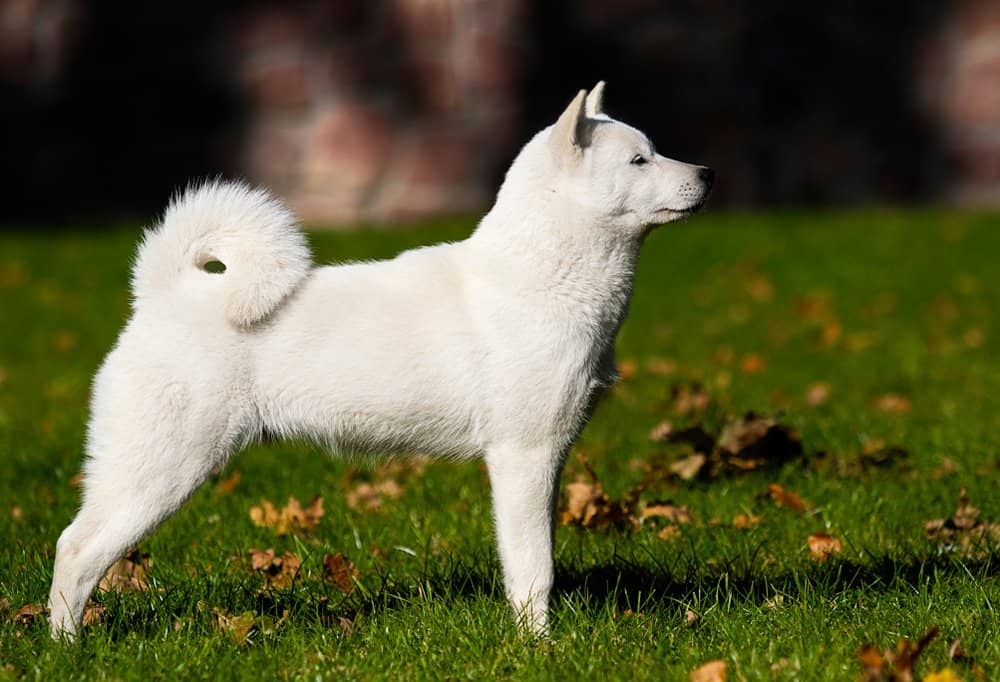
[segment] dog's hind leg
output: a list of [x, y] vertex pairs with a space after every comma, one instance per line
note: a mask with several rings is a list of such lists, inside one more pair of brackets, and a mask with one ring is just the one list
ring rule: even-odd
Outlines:
[[[224, 458], [234, 439], [226, 439], [227, 421], [221, 410], [166, 410], [157, 415], [146, 409], [137, 410], [138, 418], [129, 424], [126, 411], [101, 409], [99, 405], [90, 428], [89, 456], [85, 469], [83, 502], [80, 511], [58, 539], [53, 579], [48, 602], [52, 635], [73, 637], [78, 632], [87, 600], [100, 579], [111, 565], [178, 509]], [[163, 407], [163, 402], [155, 398], [143, 401], [142, 408]]]
[[550, 448], [497, 447], [488, 450], [486, 458], [492, 489], [498, 548], [502, 564], [506, 594], [521, 627], [541, 636], [547, 633], [547, 614], [549, 594], [553, 583], [553, 550], [558, 484], [563, 462], [562, 454]]

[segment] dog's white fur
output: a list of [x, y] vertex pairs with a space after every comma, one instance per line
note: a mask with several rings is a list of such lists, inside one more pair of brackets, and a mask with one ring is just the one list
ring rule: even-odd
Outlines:
[[[711, 182], [708, 170], [659, 157], [643, 134], [603, 114], [601, 82], [588, 96], [582, 90], [554, 125], [540, 132], [523, 149], [508, 172], [494, 206], [467, 240], [408, 251], [391, 260], [312, 268], [309, 251], [292, 215], [276, 200], [243, 184], [214, 182], [201, 185], [174, 199], [159, 225], [147, 232], [133, 270], [133, 315], [95, 378], [81, 511], [59, 539], [49, 603], [53, 636], [76, 635], [88, 596], [109, 566], [176, 510], [207, 477], [241, 447], [265, 433], [322, 440], [334, 450], [367, 453], [419, 451], [460, 458], [485, 457], [493, 492], [495, 520], [507, 596], [523, 626], [544, 633], [553, 571], [552, 549], [558, 481], [567, 450], [588, 418], [598, 392], [614, 381], [613, 343], [628, 307], [639, 248], [650, 227], [693, 213], [706, 199]], [[225, 263], [225, 273], [205, 271], [211, 260]]]

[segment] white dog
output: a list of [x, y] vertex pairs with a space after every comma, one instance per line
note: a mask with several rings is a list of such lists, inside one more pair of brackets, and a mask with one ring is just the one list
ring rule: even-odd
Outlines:
[[59, 538], [49, 602], [53, 636], [77, 634], [88, 596], [110, 565], [179, 508], [210, 473], [263, 433], [317, 439], [334, 450], [356, 452], [427, 452], [458, 458], [484, 457], [491, 481], [498, 543], [507, 597], [523, 627], [545, 633], [549, 593], [553, 580], [553, 537], [559, 478], [567, 451], [590, 415], [597, 394], [615, 380], [614, 340], [628, 308], [640, 246], [651, 227], [683, 217], [703, 206], [712, 185], [712, 171], [661, 157], [644, 134], [603, 114], [601, 82], [588, 94], [581, 90], [555, 124], [536, 135], [512, 163], [492, 209], [467, 240], [408, 251], [391, 260], [312, 268], [308, 247], [291, 214], [276, 199], [242, 184], [216, 182], [196, 186], [172, 201], [160, 224], [146, 233], [133, 270], [134, 312], [95, 379], [88, 435], [82, 508]]

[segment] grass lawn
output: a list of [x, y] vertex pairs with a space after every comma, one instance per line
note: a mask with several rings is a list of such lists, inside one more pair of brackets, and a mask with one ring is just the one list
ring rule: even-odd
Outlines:
[[[950, 668], [961, 680], [1000, 679], [1000, 525], [1000, 352], [1000, 217], [941, 211], [868, 210], [848, 213], [710, 214], [654, 232], [644, 249], [631, 313], [618, 342], [625, 379], [609, 393], [574, 449], [563, 481], [593, 483], [582, 454], [611, 502], [639, 495], [628, 511], [640, 521], [608, 527], [565, 525], [558, 529], [551, 641], [530, 641], [516, 634], [502, 596], [485, 471], [476, 463], [347, 463], [304, 444], [274, 444], [245, 451], [139, 548], [151, 564], [94, 599], [93, 620], [77, 645], [51, 643], [44, 619], [17, 612], [46, 598], [57, 535], [74, 515], [90, 378], [117, 335], [128, 309], [128, 270], [137, 228], [98, 233], [0, 234], [0, 677], [43, 679], [253, 678], [446, 679], [468, 678], [682, 680], [708, 660], [725, 660], [730, 680], [852, 680], [862, 672], [856, 653], [865, 643], [884, 651], [937, 625], [941, 634], [918, 658], [918, 674]], [[669, 467], [692, 456], [690, 445], [650, 440], [651, 429], [669, 419], [675, 432], [698, 424], [711, 433], [750, 409], [797, 429], [805, 454], [778, 465], [753, 461], [740, 472], [682, 478]], [[310, 235], [318, 261], [387, 257], [406, 247], [465, 236], [473, 227], [471, 221], [422, 226], [419, 230]], [[265, 499], [281, 511], [292, 495], [304, 505], [321, 493], [325, 512], [314, 528], [284, 534], [250, 519]], [[928, 539], [924, 522], [953, 517], [962, 487], [981, 515], [967, 513]], [[823, 562], [811, 556], [808, 537], [826, 532], [841, 549]], [[641, 514], [657, 500], [688, 508], [671, 522]], [[282, 565], [258, 554], [255, 570], [249, 551], [273, 548]], [[772, 484], [805, 500], [800, 510]], [[956, 638], [965, 654], [948, 656]]]

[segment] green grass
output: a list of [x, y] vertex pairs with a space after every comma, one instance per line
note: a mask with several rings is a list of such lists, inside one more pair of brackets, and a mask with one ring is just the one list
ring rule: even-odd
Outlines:
[[[256, 447], [235, 458], [221, 478], [238, 469], [242, 479], [232, 492], [218, 495], [211, 483], [139, 548], [153, 557], [150, 591], [95, 594], [107, 610], [74, 647], [49, 642], [44, 621], [17, 625], [10, 615], [24, 604], [45, 601], [56, 539], [75, 511], [79, 493], [69, 482], [79, 469], [90, 378], [122, 325], [128, 304], [128, 270], [137, 230], [123, 228], [108, 233], [0, 234], [0, 596], [10, 607], [0, 618], [0, 676], [52, 679], [243, 678], [455, 679], [462, 678], [681, 680], [705, 660], [726, 659], [731, 679], [855, 680], [861, 668], [853, 653], [865, 642], [888, 648], [937, 624], [943, 634], [920, 658], [921, 673], [949, 666], [965, 680], [1000, 676], [1000, 564], [996, 545], [965, 550], [925, 539], [923, 521], [951, 516], [962, 486], [987, 521], [1000, 521], [1000, 356], [997, 352], [1000, 329], [1000, 219], [989, 215], [936, 211], [870, 210], [846, 213], [712, 214], [653, 233], [643, 252], [631, 314], [620, 336], [619, 359], [635, 360], [636, 376], [614, 387], [577, 444], [613, 498], [642, 479], [643, 464], [667, 462], [682, 452], [648, 441], [649, 430], [660, 421], [713, 424], [747, 410], [776, 414], [800, 431], [807, 455], [800, 462], [689, 484], [662, 475], [642, 499], [670, 499], [689, 506], [695, 519], [672, 540], [647, 527], [631, 530], [558, 529], [552, 640], [531, 642], [515, 632], [501, 594], [485, 473], [479, 464], [431, 463], [424, 472], [344, 462], [300, 443]], [[311, 235], [318, 261], [385, 257], [409, 246], [465, 236], [473, 223], [457, 222], [404, 231]], [[249, 509], [265, 498], [281, 504], [292, 494], [304, 502], [322, 492], [327, 512], [311, 535], [281, 537], [250, 522]], [[264, 591], [244, 559], [250, 547], [292, 552], [304, 561], [298, 579], [288, 588]], [[345, 498], [359, 481], [397, 480], [404, 492], [375, 511], [350, 508]], [[348, 596], [321, 580], [323, 555], [340, 551], [362, 571], [358, 587]], [[705, 415], [675, 415], [670, 387], [697, 381], [705, 385], [713, 401]], [[909, 455], [882, 466], [861, 466], [859, 451], [875, 439], [905, 448]], [[825, 564], [810, 559], [805, 539], [820, 530], [842, 540], [843, 552]], [[217, 626], [214, 613], [249, 614], [260, 626], [244, 643]], [[776, 482], [816, 505], [805, 515], [774, 506], [764, 491]], [[878, 409], [877, 400], [888, 393], [905, 397], [912, 408], [899, 414]], [[829, 384], [829, 400], [813, 407], [805, 394], [815, 381]], [[759, 515], [763, 522], [747, 530], [730, 526], [738, 513]], [[967, 658], [949, 662], [946, 644], [960, 637]], [[676, 363], [673, 375], [649, 370], [651, 357]], [[764, 368], [749, 374], [740, 367], [755, 354]], [[574, 454], [564, 481], [583, 474]], [[688, 609], [701, 616], [693, 626], [684, 624]]]

